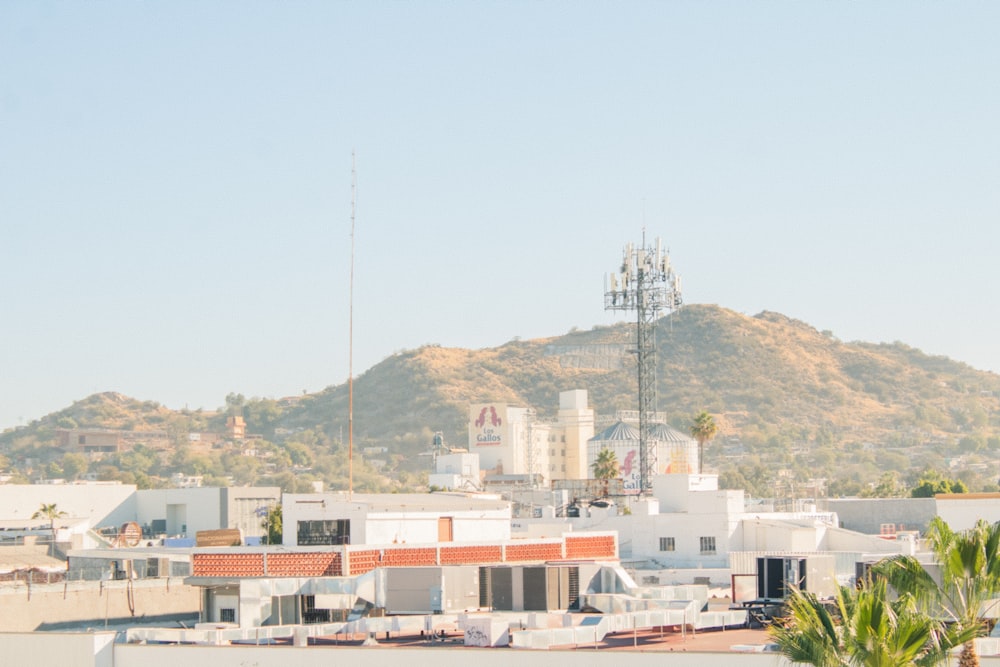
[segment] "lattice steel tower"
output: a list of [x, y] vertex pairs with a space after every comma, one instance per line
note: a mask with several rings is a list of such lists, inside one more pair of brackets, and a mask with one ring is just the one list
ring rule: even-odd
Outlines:
[[655, 323], [662, 310], [671, 311], [682, 306], [680, 277], [675, 275], [669, 261], [669, 252], [664, 251], [658, 237], [653, 247], [647, 247], [644, 230], [642, 246], [637, 248], [631, 242], [625, 246], [620, 273], [613, 273], [605, 279], [605, 310], [637, 311], [636, 351], [637, 362], [640, 446], [640, 493], [644, 494], [650, 492], [657, 465], [655, 444], [651, 436], [653, 416], [656, 410]]

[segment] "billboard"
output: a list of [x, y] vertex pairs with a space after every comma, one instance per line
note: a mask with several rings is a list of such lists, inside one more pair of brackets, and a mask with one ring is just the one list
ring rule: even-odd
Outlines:
[[[629, 448], [623, 452], [624, 456], [621, 460], [620, 468], [623, 485], [623, 490], [625, 494], [637, 494], [641, 493], [641, 470], [640, 465], [639, 448]], [[620, 449], [621, 445], [615, 448]]]
[[483, 405], [479, 410], [473, 421], [471, 432], [476, 447], [489, 446], [504, 446], [502, 426], [503, 422], [495, 405]]

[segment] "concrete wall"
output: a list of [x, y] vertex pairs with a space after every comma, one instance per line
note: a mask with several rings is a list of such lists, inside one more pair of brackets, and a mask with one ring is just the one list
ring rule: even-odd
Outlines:
[[[28, 586], [21, 584], [0, 586], [0, 627], [7, 631], [27, 631], [65, 627], [71, 624], [100, 628], [104, 627], [106, 618], [109, 624], [139, 617], [178, 616], [197, 618], [200, 606], [200, 589], [184, 585], [181, 579], [133, 581], [130, 594], [127, 581], [83, 582]], [[26, 664], [60, 664], [36, 660]], [[134, 609], [128, 608], [130, 598]]]
[[64, 485], [0, 485], [0, 520], [27, 520], [44, 504], [55, 504], [58, 510], [65, 512], [67, 519], [86, 519], [91, 527], [118, 526], [125, 522], [134, 520], [136, 487], [132, 485], [112, 484], [68, 484]]
[[[676, 512], [703, 511], [700, 504], [706, 497], [699, 492], [718, 492], [718, 475], [671, 474], [669, 475], [658, 475], [653, 478], [653, 495], [659, 502], [661, 512]], [[743, 491], [723, 491], [722, 494], [738, 494], [739, 506], [738, 511], [743, 511]]]
[[5, 632], [0, 634], [0, 667], [21, 667], [25, 665], [57, 665], [61, 667], [111, 667], [115, 665], [114, 654], [114, 646], [115, 632], [92, 633], [75, 633], [71, 634], [55, 633], [40, 634]]
[[368, 515], [366, 529], [366, 544], [421, 543], [436, 543], [438, 539], [438, 519], [443, 516], [452, 517], [453, 541], [458, 542], [500, 541], [510, 539], [510, 510], [452, 510], [450, 511], [421, 513], [415, 512], [390, 512]]
[[431, 605], [433, 589], [441, 595], [440, 605], [435, 611], [453, 612], [479, 608], [479, 570], [474, 567], [428, 567], [424, 568], [392, 568], [384, 571], [385, 582], [385, 596], [384, 605], [388, 614], [428, 614], [435, 610]]
[[[590, 517], [570, 520], [574, 531], [602, 530], [618, 532], [621, 559], [634, 561], [649, 560], [664, 568], [724, 568], [728, 566], [728, 554], [730, 550], [742, 548], [742, 533], [738, 518], [724, 512], [691, 514], [683, 513], [613, 516], [598, 518]], [[715, 538], [715, 553], [705, 553], [701, 551], [701, 537]], [[674, 537], [674, 551], [660, 551], [660, 538]]]
[[241, 530], [244, 537], [265, 535], [266, 530], [263, 524], [265, 517], [258, 514], [281, 503], [281, 487], [228, 487], [223, 490], [225, 515], [223, 524], [219, 528], [233, 528]]
[[[352, 665], [392, 663], [418, 667], [467, 667], [471, 659], [479, 667], [508, 667], [513, 660], [521, 667], [550, 667], [554, 664], [572, 664], [576, 667], [618, 667], [626, 659], [630, 667], [660, 667], [665, 663], [675, 667], [788, 667], [789, 663], [774, 653], [637, 652], [577, 650], [573, 651], [541, 651], [506, 649], [490, 649], [474, 650], [426, 647], [381, 649], [377, 647], [228, 647], [224, 646], [113, 644], [114, 633], [79, 634], [20, 634], [2, 633], [0, 637], [0, 667], [18, 667], [34, 664], [67, 667], [174, 667], [179, 664], [189, 667], [236, 667], [242, 665], [261, 667], [326, 667], [332, 663]], [[980, 656], [982, 667], [1000, 667], [1000, 658]], [[952, 657], [950, 665], [958, 665], [957, 657]]]
[[283, 508], [283, 543], [287, 546], [297, 545], [297, 526], [299, 521], [350, 519], [351, 545], [384, 545], [410, 543], [438, 543], [438, 519], [444, 517], [451, 517], [453, 542], [501, 541], [511, 538], [511, 511], [507, 503], [487, 503], [467, 501], [457, 497], [452, 504], [427, 496], [428, 508], [415, 505], [410, 508], [403, 507], [407, 498], [400, 496], [400, 507], [378, 511], [370, 510], [366, 503], [343, 501], [332, 495], [316, 494], [285, 494]]
[[472, 660], [477, 667], [508, 667], [513, 661], [520, 667], [550, 667], [554, 664], [571, 664], [575, 667], [618, 667], [626, 656], [629, 667], [660, 667], [666, 662], [673, 667], [777, 667], [788, 664], [775, 654], [687, 653], [596, 651], [541, 651], [506, 649], [406, 648], [351, 648], [241, 647], [237, 649], [222, 647], [187, 646], [117, 645], [115, 649], [115, 667], [174, 667], [177, 663], [189, 667], [222, 667], [253, 664], [257, 667], [327, 667], [333, 663], [351, 665], [378, 664], [398, 664], [413, 667], [467, 667]]
[[852, 498], [850, 499], [828, 499], [819, 501], [829, 511], [836, 512], [843, 528], [872, 535], [878, 535], [882, 524], [892, 523], [897, 527], [902, 524], [904, 530], [916, 530], [924, 533], [931, 519], [938, 510], [934, 498], [903, 498], [869, 499]]
[[939, 494], [935, 499], [937, 514], [954, 530], [963, 530], [973, 527], [978, 520], [982, 519], [990, 523], [1000, 521], [1000, 494], [992, 493], [971, 493], [969, 494]]
[[197, 531], [219, 529], [227, 526], [224, 520], [223, 489], [212, 487], [181, 489], [158, 489], [142, 490], [137, 492], [137, 510], [134, 520], [143, 525], [151, 525], [153, 520], [162, 519], [167, 521], [166, 530], [167, 535], [194, 537]]

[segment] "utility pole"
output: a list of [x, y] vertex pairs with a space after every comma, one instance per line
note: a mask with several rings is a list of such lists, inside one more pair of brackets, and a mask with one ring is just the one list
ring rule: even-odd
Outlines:
[[647, 248], [644, 229], [642, 245], [636, 248], [631, 242], [625, 246], [620, 271], [605, 278], [605, 309], [615, 311], [635, 311], [637, 315], [636, 341], [640, 445], [640, 494], [646, 494], [651, 490], [653, 477], [657, 466], [655, 445], [652, 436], [652, 420], [656, 411], [655, 323], [662, 310], [671, 311], [682, 306], [680, 277], [674, 273], [669, 261], [669, 252], [664, 250], [658, 237], [653, 246]]

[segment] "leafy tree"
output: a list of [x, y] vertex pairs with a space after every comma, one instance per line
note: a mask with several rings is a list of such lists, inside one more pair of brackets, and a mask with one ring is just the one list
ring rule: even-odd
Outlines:
[[861, 497], [882, 498], [886, 498], [901, 497], [903, 490], [899, 483], [897, 474], [893, 471], [889, 471], [882, 474], [877, 484], [861, 493]]
[[243, 416], [244, 407], [246, 403], [246, 399], [244, 395], [231, 392], [225, 398], [226, 405], [225, 412], [228, 416]]
[[769, 631], [785, 657], [792, 662], [820, 667], [852, 666], [889, 667], [919, 667], [936, 665], [946, 660], [951, 649], [971, 639], [973, 634], [964, 629], [943, 624], [920, 610], [913, 596], [905, 594], [891, 600], [885, 579], [865, 580], [857, 589], [841, 586], [832, 604], [824, 603], [808, 592], [793, 590], [786, 602], [788, 613], [784, 623], [772, 626]]
[[962, 643], [959, 667], [975, 667], [979, 662], [973, 638], [985, 634], [987, 627], [982, 614], [1000, 590], [1000, 522], [991, 525], [980, 519], [972, 529], [955, 532], [939, 517], [933, 517], [926, 537], [940, 570], [938, 577], [932, 577], [915, 557], [903, 555], [894, 556], [879, 562], [872, 571], [878, 576], [884, 576], [893, 587], [903, 595], [912, 595], [931, 616], [946, 618], [954, 627], [972, 635]]
[[716, 435], [718, 428], [713, 416], [704, 410], [695, 416], [694, 421], [690, 428], [691, 435], [697, 440], [699, 448], [699, 474], [703, 473], [704, 449], [705, 443], [709, 441]]
[[595, 462], [591, 465], [595, 479], [602, 480], [604, 489], [603, 493], [606, 498], [608, 494], [609, 480], [617, 478], [620, 474], [620, 470], [615, 451], [605, 448], [598, 453]]
[[253, 398], [243, 406], [243, 415], [246, 420], [247, 429], [252, 432], [264, 434], [269, 436], [273, 436], [274, 424], [281, 418], [282, 410], [276, 401], [272, 399], [263, 399]]
[[87, 458], [84, 454], [70, 452], [64, 455], [60, 463], [64, 476], [71, 480], [77, 479], [81, 473], [85, 472], [88, 468], [89, 463]]
[[935, 470], [929, 470], [924, 473], [918, 481], [917, 485], [911, 490], [911, 497], [916, 498], [928, 498], [940, 493], [967, 493], [968, 489], [962, 481], [945, 478]]
[[302, 466], [310, 466], [313, 462], [313, 452], [305, 445], [298, 442], [289, 441], [285, 443], [284, 448], [288, 455], [291, 464]]
[[282, 544], [283, 534], [283, 517], [281, 503], [269, 508], [261, 523], [261, 527], [265, 529], [266, 533], [264, 539], [264, 544]]

